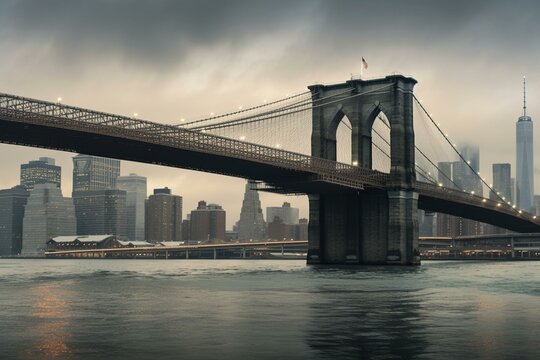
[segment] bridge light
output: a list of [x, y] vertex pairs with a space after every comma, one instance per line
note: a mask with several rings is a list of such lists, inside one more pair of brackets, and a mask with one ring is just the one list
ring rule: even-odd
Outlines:
[[484, 202], [484, 203], [488, 201], [485, 199], [483, 199], [482, 202]]
[[500, 192], [497, 192], [497, 195], [500, 195]]
[[279, 144], [280, 143], [276, 144], [276, 146], [274, 147], [279, 148], [282, 146]]
[[242, 108], [244, 107], [240, 105], [238, 108], [240, 110], [244, 109]]
[[475, 193], [475, 191], [471, 191], [471, 194], [474, 195]]
[[448, 139], [449, 134], [447, 133], [445, 133], [445, 137], [447, 137]]
[[535, 215], [534, 214], [533, 219], [536, 219], [538, 217]]
[[502, 199], [505, 200], [505, 197], [503, 195]]
[[266, 98], [265, 100], [264, 98], [263, 103], [265, 103], [266, 105], [267, 101]]
[[491, 188], [494, 186], [490, 183], [489, 186]]
[[516, 207], [516, 205], [514, 205], [511, 207], [515, 209]]
[[438, 183], [438, 186], [441, 187], [444, 185], [442, 183]]
[[181, 117], [180, 122], [184, 123], [182, 122], [185, 122], [185, 120], [186, 119], [182, 118]]
[[471, 162], [470, 159], [469, 161], [468, 159], [467, 164], [469, 164], [470, 166]]
[[135, 112], [134, 114], [133, 112], [133, 117], [137, 117], [138, 115], [139, 114]]
[[454, 143], [452, 144], [454, 148], [455, 147], [458, 146]]
[[57, 100], [58, 103], [61, 103], [63, 99], [61, 98], [63, 97], [58, 97]]
[[501, 205], [501, 203], [497, 203], [497, 207], [500, 207]]
[[522, 210], [517, 211], [520, 213], [518, 214], [522, 214]]
[[358, 166], [358, 161], [353, 161], [352, 164], [354, 166]]
[[210, 116], [213, 116], [214, 114], [214, 112], [210, 112]]
[[243, 141], [244, 140], [247, 138], [244, 136], [240, 136], [240, 138], [239, 139]]

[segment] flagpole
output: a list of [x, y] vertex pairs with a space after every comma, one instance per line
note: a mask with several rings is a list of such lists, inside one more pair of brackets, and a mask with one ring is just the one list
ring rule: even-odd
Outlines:
[[363, 62], [360, 67], [360, 80], [362, 80], [363, 74], [363, 66], [364, 68]]

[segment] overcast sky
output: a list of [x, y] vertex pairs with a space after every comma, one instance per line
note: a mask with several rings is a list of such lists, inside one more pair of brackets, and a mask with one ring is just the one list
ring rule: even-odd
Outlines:
[[[0, 91], [47, 100], [63, 97], [65, 103], [126, 115], [136, 112], [146, 119], [167, 123], [235, 109], [239, 105], [261, 104], [262, 99], [280, 99], [287, 93], [300, 92], [313, 82], [338, 82], [348, 79], [351, 73], [358, 73], [362, 55], [369, 62], [369, 68], [365, 75], [374, 77], [396, 72], [415, 77], [419, 83], [415, 91], [455, 142], [474, 142], [480, 146], [481, 170], [490, 176], [492, 162], [515, 162], [515, 123], [522, 107], [522, 76], [527, 75], [530, 116], [540, 120], [540, 36], [540, 5], [535, 1], [247, 1], [165, 1], [1, 0], [0, 5]], [[238, 218], [245, 180], [176, 169], [122, 162], [122, 174], [134, 172], [148, 177], [149, 189], [168, 185], [177, 194], [184, 196], [184, 214], [195, 207], [198, 200], [220, 203], [227, 211], [229, 229]], [[41, 156], [53, 156], [63, 168], [63, 190], [65, 195], [71, 195], [72, 154], [0, 144], [0, 189], [18, 184], [20, 164]], [[280, 205], [285, 200], [301, 207], [301, 216], [307, 216], [307, 198], [262, 195], [263, 207]], [[536, 190], [540, 194], [540, 171], [536, 164]], [[540, 141], [535, 142], [535, 154], [540, 148]]]

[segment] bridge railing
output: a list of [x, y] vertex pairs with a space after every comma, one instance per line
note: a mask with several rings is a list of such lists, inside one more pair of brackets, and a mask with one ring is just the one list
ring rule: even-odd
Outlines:
[[218, 155], [223, 155], [268, 164], [274, 166], [317, 175], [326, 181], [361, 189], [365, 185], [377, 187], [383, 187], [385, 183], [385, 175], [369, 169], [365, 169], [342, 163], [292, 152], [281, 149], [250, 143], [191, 130], [170, 125], [156, 123], [144, 120], [85, 109], [62, 104], [32, 99], [6, 94], [0, 94], [0, 114], [8, 120], [73, 130], [120, 137], [182, 149], [193, 150]]
[[425, 195], [429, 195], [436, 198], [443, 199], [454, 202], [460, 202], [465, 204], [488, 208], [514, 216], [529, 220], [534, 220], [536, 223], [537, 216], [521, 210], [519, 210], [512, 206], [504, 202], [488, 199], [474, 194], [429, 183], [421, 182], [416, 182], [416, 189], [421, 193]]

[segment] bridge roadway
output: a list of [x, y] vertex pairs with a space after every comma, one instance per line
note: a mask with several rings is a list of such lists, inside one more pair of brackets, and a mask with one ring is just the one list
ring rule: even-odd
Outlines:
[[288, 241], [277, 241], [255, 242], [230, 243], [218, 244], [204, 244], [190, 245], [168, 246], [150, 246], [130, 247], [108, 248], [81, 249], [71, 250], [67, 250], [49, 251], [45, 252], [45, 256], [57, 256], [79, 254], [102, 253], [116, 253], [116, 254], [137, 252], [138, 253], [157, 253], [202, 250], [208, 250], [248, 248], [264, 248], [280, 246], [281, 247], [299, 245], [308, 245], [308, 240], [290, 240]]
[[[202, 171], [262, 181], [268, 184], [267, 190], [305, 194], [348, 190], [353, 191], [386, 191], [387, 174], [372, 170], [279, 149], [236, 140], [158, 123], [49, 102], [0, 93], [0, 142], [109, 157], [126, 160]], [[507, 204], [460, 191], [441, 187], [431, 183], [417, 182], [415, 186], [419, 194], [419, 209], [440, 212], [480, 221], [509, 229], [518, 232], [540, 232], [540, 221], [534, 215], [518, 211]]]

